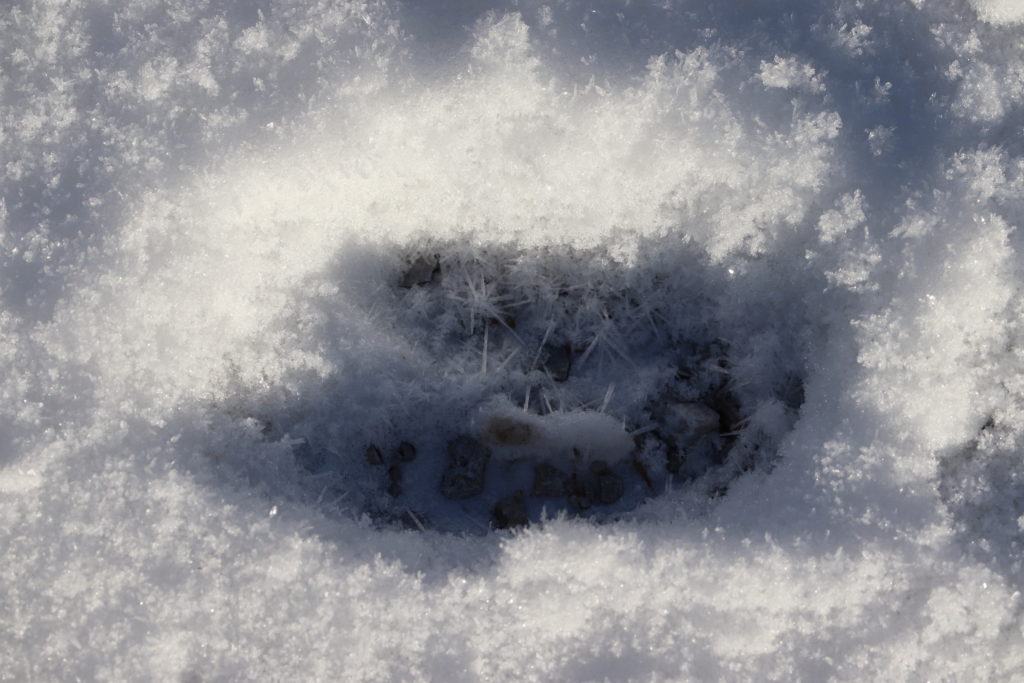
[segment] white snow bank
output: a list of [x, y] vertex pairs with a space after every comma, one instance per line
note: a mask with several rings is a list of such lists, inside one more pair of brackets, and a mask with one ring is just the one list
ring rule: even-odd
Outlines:
[[[685, 2], [611, 8], [579, 0], [483, 14], [471, 3], [285, 2], [51, 3], [23, 0], [0, 19], [0, 227], [0, 364], [0, 673], [12, 680], [83, 678], [186, 680], [1008, 679], [1024, 666], [1020, 601], [1022, 407], [1018, 231], [1024, 212], [1024, 162], [1015, 121], [1024, 92], [1021, 16], [1009, 3], [974, 3], [985, 25], [960, 3], [797, 3], [792, 13]], [[680, 484], [610, 525], [563, 518], [521, 531], [462, 536], [381, 526], [365, 515], [372, 476], [361, 459], [366, 442], [403, 439], [407, 429], [430, 445], [449, 436], [424, 405], [449, 407], [451, 423], [471, 425], [478, 397], [496, 394], [494, 372], [468, 347], [451, 356], [414, 313], [418, 293], [395, 294], [405, 258], [442, 244], [484, 264], [495, 250], [513, 255], [537, 302], [575, 285], [594, 293], [578, 320], [599, 320], [618, 283], [652, 319], [649, 333], [721, 341], [744, 424], [772, 451], [716, 495]], [[572, 411], [544, 423], [545, 442], [614, 441], [627, 432], [610, 416]], [[341, 478], [319, 478], [295, 464], [299, 438], [330, 438]], [[640, 402], [662, 376], [646, 365], [621, 371], [610, 410]], [[804, 401], [798, 415], [773, 398], [788, 380]]]

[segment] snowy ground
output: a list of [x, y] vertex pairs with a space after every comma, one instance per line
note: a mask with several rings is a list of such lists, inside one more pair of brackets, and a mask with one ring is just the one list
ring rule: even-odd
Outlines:
[[[650, 2], [458, 2], [242, 0], [15, 0], [0, 20], [0, 680], [1005, 680], [1024, 677], [1024, 311], [1021, 303], [1024, 191], [1024, 6], [1013, 0]], [[480, 430], [494, 406], [515, 410], [535, 386], [533, 419], [557, 425], [547, 443], [615, 442], [614, 429], [643, 430], [663, 402], [710, 392], [709, 365], [719, 368], [758, 454], [722, 481], [683, 482], [656, 470], [657, 496], [634, 486], [619, 507], [593, 517], [558, 516], [516, 531], [489, 529], [488, 505], [433, 504], [446, 439]], [[390, 452], [403, 439], [419, 444], [398, 496], [383, 493], [382, 472], [365, 459], [368, 443]], [[549, 326], [581, 364], [566, 383], [536, 368]], [[416, 255], [440, 253], [441, 281], [399, 287]], [[401, 511], [419, 505], [425, 519], [422, 532]], [[319, 472], [304, 444], [331, 458]]]

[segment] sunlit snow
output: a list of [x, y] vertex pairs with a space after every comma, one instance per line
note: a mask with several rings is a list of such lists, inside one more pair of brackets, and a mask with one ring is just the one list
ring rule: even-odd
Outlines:
[[1013, 0], [658, 2], [321, 0], [13, 0], [0, 15], [0, 680], [541, 680], [1011, 680], [1024, 677], [1024, 314], [1019, 227], [1024, 217], [1024, 6]]

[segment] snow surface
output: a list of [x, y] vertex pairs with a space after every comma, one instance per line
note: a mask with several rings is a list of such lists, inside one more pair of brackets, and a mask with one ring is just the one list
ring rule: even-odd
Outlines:
[[[1019, 225], [1024, 217], [1024, 8], [1014, 0], [643, 2], [438, 2], [246, 0], [13, 0], [0, 15], [0, 587], [0, 677], [4, 680], [1007, 680], [1023, 677], [1024, 339]], [[439, 439], [413, 408], [481, 380], [454, 375], [391, 299], [406, 256], [442, 242], [463, 253], [588, 253], [654, 302], [690, 296], [701, 305], [662, 318], [664, 327], [718, 337], [728, 345], [730, 380], [746, 400], [746, 422], [778, 443], [771, 466], [752, 469], [717, 499], [680, 486], [608, 524], [561, 517], [524, 529], [463, 535], [396, 528], [362, 514], [358, 476], [324, 487], [295, 461], [299, 439], [329, 432], [349, 464], [371, 439], [395, 439], [400, 425]], [[806, 398], [793, 424], [768, 397], [782, 376], [797, 376]]]

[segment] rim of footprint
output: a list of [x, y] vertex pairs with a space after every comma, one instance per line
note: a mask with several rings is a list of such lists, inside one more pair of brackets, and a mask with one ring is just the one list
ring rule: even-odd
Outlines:
[[346, 495], [357, 489], [356, 508], [378, 522], [453, 532], [477, 532], [518, 527], [563, 514], [605, 522], [633, 514], [643, 502], [672, 490], [688, 489], [710, 499], [723, 495], [732, 480], [746, 471], [771, 464], [777, 440], [751, 425], [750, 415], [770, 403], [791, 426], [802, 399], [802, 389], [788, 377], [779, 379], [777, 394], [751, 398], [735, 390], [727, 343], [715, 336], [715, 306], [706, 272], [683, 277], [672, 257], [649, 255], [630, 264], [599, 249], [546, 248], [527, 252], [510, 247], [438, 243], [407, 253], [373, 306], [376, 319], [389, 319], [420, 359], [418, 388], [364, 444], [342, 443], [315, 429], [293, 447], [299, 465], [319, 476], [334, 474], [345, 480]]

